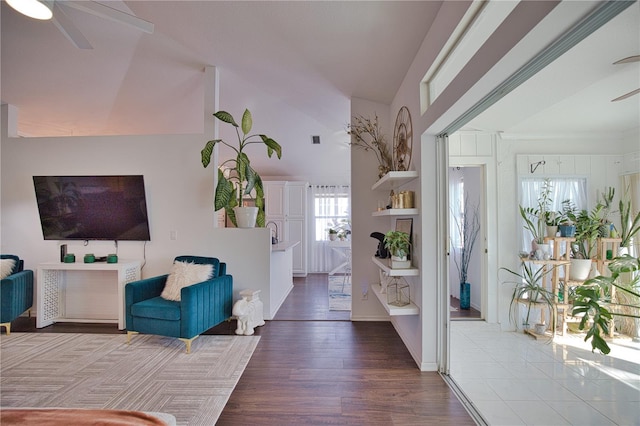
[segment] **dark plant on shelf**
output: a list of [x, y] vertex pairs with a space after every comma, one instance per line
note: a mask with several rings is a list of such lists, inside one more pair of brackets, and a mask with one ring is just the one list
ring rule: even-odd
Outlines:
[[[607, 265], [612, 275], [608, 276], [601, 275], [586, 281], [575, 289], [575, 296], [573, 304], [572, 315], [582, 317], [579, 326], [580, 330], [588, 329], [584, 341], [591, 341], [592, 351], [598, 350], [604, 354], [610, 353], [610, 348], [604, 337], [609, 334], [613, 318], [617, 316], [640, 319], [640, 273], [640, 261], [632, 256], [626, 255], [614, 259]], [[611, 297], [613, 288], [629, 297], [624, 298], [632, 303], [620, 303]], [[622, 283], [620, 279], [622, 273], [631, 273], [632, 279], [626, 283]]]
[[[263, 134], [250, 134], [252, 127], [252, 117], [249, 110], [245, 109], [240, 126], [236, 123], [232, 115], [225, 111], [219, 111], [212, 115], [216, 118], [235, 127], [238, 141], [235, 146], [221, 139], [209, 140], [201, 152], [201, 164], [206, 168], [210, 163], [214, 148], [218, 143], [222, 143], [235, 151], [236, 157], [223, 162], [218, 169], [218, 181], [214, 196], [215, 212], [223, 208], [233, 224], [237, 226], [234, 207], [243, 207], [243, 201], [247, 196], [255, 199], [255, 206], [258, 207], [257, 226], [265, 227], [264, 192], [262, 181], [258, 173], [251, 167], [250, 160], [245, 150], [249, 144], [262, 144], [266, 146], [267, 154], [270, 158], [275, 152], [279, 160], [282, 154], [281, 146], [273, 139]], [[223, 170], [225, 166], [229, 173], [228, 177]]]

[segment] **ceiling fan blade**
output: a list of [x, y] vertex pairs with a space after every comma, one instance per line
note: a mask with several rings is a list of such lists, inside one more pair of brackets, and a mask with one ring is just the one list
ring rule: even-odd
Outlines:
[[94, 1], [60, 1], [59, 4], [89, 13], [102, 18], [107, 19], [130, 26], [146, 33], [152, 34], [154, 30], [154, 24], [139, 18], [135, 16], [110, 7]]
[[628, 93], [616, 98], [610, 101], [613, 102], [623, 100], [639, 93], [640, 93], [640, 89], [636, 89]]
[[58, 5], [54, 2], [54, 11], [52, 20], [55, 25], [68, 40], [78, 48], [83, 49], [93, 49], [93, 47], [71, 20]]
[[616, 64], [620, 64], [627, 63], [636, 62], [640, 61], [640, 55], [636, 55], [625, 58], [624, 58], [613, 63], [614, 65]]

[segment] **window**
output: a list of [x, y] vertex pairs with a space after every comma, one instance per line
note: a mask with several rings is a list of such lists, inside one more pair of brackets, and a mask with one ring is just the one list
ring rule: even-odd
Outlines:
[[328, 229], [335, 224], [350, 220], [349, 191], [349, 186], [314, 186], [314, 228], [315, 241], [321, 241], [328, 240]]
[[[537, 207], [538, 203], [538, 198], [542, 192], [543, 187], [546, 179], [550, 179], [551, 189], [550, 199], [552, 200], [550, 210], [558, 212], [562, 211], [562, 202], [565, 200], [571, 200], [573, 205], [579, 210], [587, 209], [587, 187], [585, 178], [548, 178], [536, 177], [534, 178], [522, 178], [521, 183], [521, 188], [520, 205], [524, 207]], [[525, 252], [530, 250], [532, 237], [531, 233], [525, 229], [521, 216], [519, 220], [522, 225], [522, 248]]]

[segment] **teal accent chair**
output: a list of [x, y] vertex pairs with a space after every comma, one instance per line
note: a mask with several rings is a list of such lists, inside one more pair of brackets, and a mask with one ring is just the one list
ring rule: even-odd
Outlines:
[[26, 311], [30, 311], [33, 305], [34, 283], [34, 274], [32, 270], [24, 270], [24, 261], [15, 255], [1, 254], [0, 259], [11, 259], [15, 260], [15, 264], [11, 273], [9, 276], [1, 280], [0, 289], [0, 327], [5, 326], [7, 335], [10, 335], [11, 327], [11, 322], [17, 318]]
[[177, 256], [174, 261], [191, 262], [198, 264], [213, 264], [213, 273], [211, 279], [181, 289], [181, 301], [166, 300], [160, 296], [167, 280], [168, 274], [129, 283], [125, 287], [125, 310], [127, 334], [129, 343], [132, 335], [138, 333], [159, 335], [178, 338], [186, 344], [186, 352], [190, 353], [192, 341], [202, 333], [230, 318], [232, 313], [233, 297], [233, 283], [232, 276], [226, 274], [226, 263], [221, 262], [216, 258], [193, 256]]

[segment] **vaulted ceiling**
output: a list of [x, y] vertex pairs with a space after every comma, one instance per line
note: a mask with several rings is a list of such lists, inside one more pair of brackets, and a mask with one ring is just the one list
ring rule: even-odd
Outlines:
[[[79, 10], [67, 9], [68, 17], [94, 48], [90, 50], [78, 49], [67, 40], [51, 21], [37, 21], [20, 15], [1, 1], [1, 99], [19, 109], [18, 130], [24, 136], [59, 136], [203, 133], [203, 69], [215, 65], [220, 71], [220, 107], [241, 114], [240, 107], [261, 108], [260, 117], [254, 116], [254, 122], [262, 126], [279, 119], [274, 112], [288, 108], [287, 135], [280, 138], [289, 162], [273, 166], [262, 175], [278, 175], [282, 168], [295, 175], [322, 174], [325, 178], [328, 170], [339, 168], [348, 176], [347, 144], [344, 129], [349, 117], [349, 98], [356, 97], [386, 104], [390, 103], [442, 5], [441, 1], [173, 1], [107, 1], [103, 3], [155, 24], [153, 35]], [[466, 128], [502, 132], [506, 135], [588, 134], [639, 129], [640, 94], [613, 104], [612, 99], [640, 87], [640, 63], [612, 65], [615, 60], [640, 53], [639, 23], [640, 9], [638, 2], [469, 124]], [[321, 134], [330, 142], [322, 156], [309, 149], [310, 135]]]
[[20, 15], [2, 1], [2, 101], [19, 107], [19, 131], [25, 136], [201, 133], [203, 118], [203, 68], [209, 65], [220, 67], [223, 89], [225, 78], [250, 81], [253, 86], [321, 120], [345, 109], [332, 106], [333, 101], [354, 96], [384, 103], [391, 101], [440, 7], [440, 1], [347, 2], [139, 1], [108, 1], [104, 3], [155, 24], [153, 34], [147, 34], [122, 24], [78, 10], [65, 8], [68, 17], [94, 48], [90, 50], [77, 49], [67, 40], [51, 21], [39, 21]]

